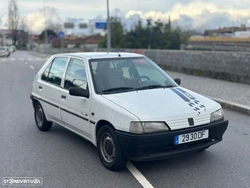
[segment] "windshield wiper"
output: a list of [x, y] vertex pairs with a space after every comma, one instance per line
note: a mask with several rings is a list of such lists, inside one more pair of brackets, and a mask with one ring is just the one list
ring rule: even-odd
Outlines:
[[175, 86], [169, 85], [166, 86], [162, 85], [147, 85], [149, 86], [145, 86], [138, 88], [135, 89], [138, 90], [142, 90], [149, 89], [162, 88], [170, 88]]
[[102, 91], [101, 93], [106, 93], [114, 91], [124, 91], [133, 90], [136, 88], [130, 87], [116, 87], [118, 88], [113, 88], [107, 89]]

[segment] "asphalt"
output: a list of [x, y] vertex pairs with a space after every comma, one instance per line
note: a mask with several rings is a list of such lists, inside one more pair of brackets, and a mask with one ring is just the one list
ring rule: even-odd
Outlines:
[[[6, 60], [0, 59], [0, 129], [0, 177], [43, 177], [44, 183], [43, 187], [61, 188], [68, 187], [142, 187], [127, 169], [119, 172], [110, 172], [103, 167], [99, 160], [96, 149], [92, 144], [75, 134], [54, 123], [50, 131], [45, 133], [38, 131], [35, 125], [33, 115], [33, 111], [29, 95], [31, 91], [31, 86], [34, 76], [45, 61], [45, 59], [39, 59], [26, 52], [20, 51], [13, 54]], [[206, 151], [171, 159], [144, 163], [132, 163], [155, 188], [176, 187], [235, 188], [235, 187], [250, 188], [250, 125], [250, 117], [241, 113], [236, 112], [225, 109], [226, 118], [230, 121], [229, 127], [225, 134], [222, 142], [216, 145], [211, 147]], [[173, 73], [169, 73], [174, 77], [178, 77], [182, 78], [183, 86], [193, 90], [205, 87], [205, 83], [202, 78], [196, 78], [197, 87], [191, 88], [193, 82], [188, 80], [188, 76]], [[239, 95], [243, 99], [245, 94]]]

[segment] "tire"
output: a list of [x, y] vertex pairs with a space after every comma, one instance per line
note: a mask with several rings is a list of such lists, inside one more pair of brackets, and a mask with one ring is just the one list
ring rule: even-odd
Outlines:
[[108, 169], [112, 171], [116, 171], [119, 170], [124, 169], [127, 162], [127, 159], [124, 158], [122, 154], [122, 153], [114, 128], [109, 125], [105, 125], [101, 127], [98, 133], [97, 140], [97, 148], [99, 156], [100, 159], [103, 165]]
[[43, 109], [40, 103], [38, 101], [35, 105], [34, 116], [37, 127], [40, 131], [48, 131], [52, 126], [52, 122], [47, 121], [46, 117], [45, 117]]

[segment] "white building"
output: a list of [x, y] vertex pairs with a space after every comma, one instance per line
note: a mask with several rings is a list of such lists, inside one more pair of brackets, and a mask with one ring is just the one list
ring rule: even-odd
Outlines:
[[105, 25], [106, 24], [106, 20], [100, 19], [93, 19], [89, 20], [87, 19], [83, 19], [67, 18], [63, 26], [63, 29], [66, 36], [76, 36], [80, 37], [93, 35], [97, 34], [101, 34], [104, 32], [104, 28], [100, 28], [100, 27]]

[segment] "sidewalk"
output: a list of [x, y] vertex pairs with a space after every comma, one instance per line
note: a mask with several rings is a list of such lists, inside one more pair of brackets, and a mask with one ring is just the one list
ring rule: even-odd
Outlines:
[[204, 95], [221, 103], [223, 107], [224, 107], [244, 113], [250, 115], [250, 85], [243, 84], [225, 81], [214, 79], [209, 78], [190, 75], [185, 74], [176, 72], [166, 71], [173, 79], [176, 78], [180, 78], [182, 82], [181, 85], [182, 86], [198, 93]]

